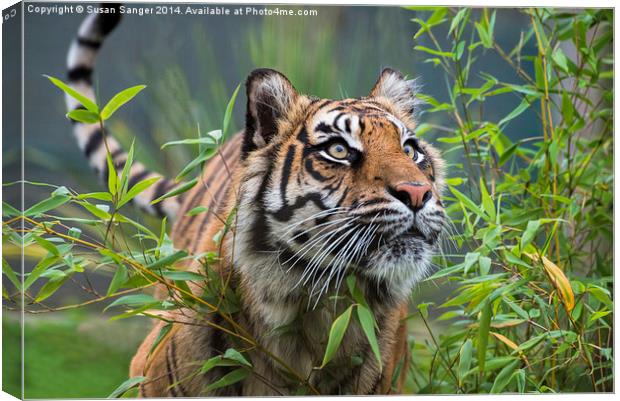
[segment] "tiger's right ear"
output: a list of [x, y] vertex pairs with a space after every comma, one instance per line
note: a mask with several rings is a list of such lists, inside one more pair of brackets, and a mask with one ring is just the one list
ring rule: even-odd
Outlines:
[[247, 100], [246, 123], [245, 135], [242, 153], [244, 158], [249, 152], [267, 145], [277, 132], [279, 120], [286, 116], [293, 106], [299, 95], [291, 83], [283, 74], [271, 69], [257, 69], [250, 74], [246, 82]]

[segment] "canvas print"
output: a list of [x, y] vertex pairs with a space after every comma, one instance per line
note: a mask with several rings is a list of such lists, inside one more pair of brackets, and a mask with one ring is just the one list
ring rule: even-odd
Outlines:
[[23, 2], [3, 10], [3, 172], [2, 347], [3, 391], [20, 398], [182, 397], [613, 392], [613, 145], [613, 8], [525, 8], [260, 4], [40, 2]]

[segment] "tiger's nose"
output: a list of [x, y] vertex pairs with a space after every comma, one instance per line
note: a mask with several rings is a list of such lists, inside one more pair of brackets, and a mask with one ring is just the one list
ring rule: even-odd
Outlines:
[[409, 208], [414, 211], [421, 209], [432, 196], [431, 185], [413, 182], [397, 184], [392, 194], [394, 196]]

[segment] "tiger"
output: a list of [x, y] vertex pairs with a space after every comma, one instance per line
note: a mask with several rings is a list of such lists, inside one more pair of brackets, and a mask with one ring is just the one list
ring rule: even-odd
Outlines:
[[[383, 69], [367, 97], [333, 100], [300, 94], [285, 75], [270, 68], [252, 70], [245, 83], [247, 101], [245, 128], [223, 144], [216, 155], [206, 163], [196, 186], [186, 193], [151, 206], [151, 201], [180, 185], [135, 162], [129, 173], [130, 187], [149, 176], [162, 179], [134, 199], [137, 206], [147, 212], [175, 220], [170, 234], [175, 247], [194, 255], [215, 251], [219, 257], [213, 267], [241, 296], [235, 323], [257, 342], [241, 351], [252, 366], [250, 374], [228, 386], [209, 386], [236, 368], [222, 365], [204, 372], [196, 372], [204, 361], [223, 355], [231, 348], [240, 349], [234, 325], [220, 313], [207, 313], [184, 309], [164, 313], [167, 319], [157, 320], [130, 363], [129, 376], [146, 378], [139, 385], [139, 397], [248, 396], [296, 395], [303, 384], [313, 394], [392, 394], [402, 392], [410, 358], [407, 341], [408, 298], [416, 284], [428, 276], [447, 220], [441, 194], [444, 186], [444, 163], [438, 150], [415, 134], [420, 106], [417, 82], [390, 68]], [[92, 77], [97, 50], [120, 20], [120, 12], [86, 16], [68, 53], [68, 82], [72, 88], [93, 99]], [[354, 277], [376, 322], [380, 361], [360, 325], [351, 322], [331, 362], [321, 367], [331, 326], [349, 305], [336, 301], [346, 293], [345, 275]], [[128, 158], [119, 143], [96, 125], [74, 122], [73, 133], [81, 150], [104, 181], [109, 173], [105, 157], [109, 151], [116, 167], [121, 169]], [[81, 107], [72, 97], [66, 96], [69, 111]], [[208, 212], [196, 214], [188, 212], [202, 205]], [[186, 269], [200, 272], [201, 265], [193, 262]], [[174, 322], [162, 338], [165, 322]], [[235, 223], [226, 228], [233, 211]]]

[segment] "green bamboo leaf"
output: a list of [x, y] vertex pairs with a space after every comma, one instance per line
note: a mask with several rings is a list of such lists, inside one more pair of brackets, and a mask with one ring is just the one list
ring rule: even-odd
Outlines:
[[520, 104], [505, 117], [497, 124], [503, 128], [504, 128], [506, 123], [507, 123], [515, 118], [524, 112], [524, 111], [528, 109], [530, 105], [529, 101], [527, 99], [523, 99]]
[[500, 393], [510, 382], [512, 378], [514, 372], [518, 366], [520, 362], [519, 360], [516, 360], [511, 363], [503, 368], [499, 373], [496, 378], [490, 391], [490, 393]]
[[110, 193], [106, 192], [92, 192], [94, 193], [81, 194], [76, 196], [77, 199], [96, 199], [98, 200], [111, 202], [112, 201], [112, 197]]
[[66, 114], [66, 117], [75, 121], [87, 124], [93, 124], [99, 122], [99, 115], [88, 110], [81, 109], [77, 109], [71, 111]]
[[21, 215], [21, 212], [9, 204], [3, 201], [2, 204], [2, 210], [3, 216], [10, 217], [15, 217]]
[[69, 201], [72, 198], [68, 196], [54, 196], [44, 200], [34, 205], [27, 209], [24, 213], [25, 216], [35, 216], [53, 209], [55, 209]]
[[324, 356], [323, 361], [320, 368], [323, 368], [334, 356], [339, 348], [349, 324], [353, 306], [350, 306], [334, 321], [331, 327], [328, 339], [328, 342]]
[[457, 372], [459, 380], [461, 384], [469, 371], [471, 365], [473, 344], [471, 339], [467, 339], [461, 348], [460, 351], [459, 363]]
[[52, 265], [60, 260], [60, 258], [56, 256], [51, 255], [45, 258], [38, 262], [36, 266], [33, 269], [27, 276], [24, 282], [23, 287], [23, 291], [26, 291], [46, 270]]
[[106, 105], [102, 110], [100, 114], [102, 120], [106, 120], [110, 118], [116, 110], [126, 103], [128, 102], [147, 86], [145, 85], [138, 85], [126, 89], [120, 92], [113, 97]]
[[476, 21], [475, 26], [475, 27], [478, 33], [480, 39], [482, 43], [485, 48], [491, 48], [493, 45], [492, 38], [492, 34], [481, 24], [477, 22]]
[[491, 266], [491, 262], [492, 262], [490, 258], [485, 256], [481, 256], [478, 260], [479, 265], [480, 269], [480, 274], [483, 276], [488, 274], [490, 270]]
[[522, 251], [525, 250], [527, 245], [530, 244], [535, 237], [541, 225], [541, 220], [533, 220], [528, 222], [526, 230], [522, 234], [520, 242], [520, 248]]
[[117, 182], [118, 178], [115, 166], [110, 153], [108, 152], [106, 155], [107, 164], [108, 168], [108, 190], [112, 196], [117, 195]]
[[150, 270], [158, 268], [165, 266], [170, 266], [179, 260], [187, 256], [188, 255], [187, 251], [182, 250], [174, 253], [158, 260], [146, 266]]
[[489, 217], [490, 221], [495, 221], [496, 217], [496, 212], [494, 203], [487, 190], [486, 186], [481, 177], [480, 182], [480, 186], [482, 205], [486, 213]]
[[207, 145], [207, 147], [213, 147], [217, 145], [217, 141], [213, 137], [209, 136], [204, 136], [204, 137], [179, 140], [167, 142], [161, 146], [162, 150], [170, 146], [181, 145]]
[[487, 302], [480, 313], [479, 321], [478, 338], [477, 351], [479, 372], [484, 372], [489, 333], [492, 311], [491, 303]]
[[117, 306], [126, 306], [131, 308], [135, 308], [155, 305], [160, 304], [158, 300], [152, 296], [147, 294], [135, 294], [131, 295], [127, 295], [119, 298], [114, 301], [107, 306], [104, 311], [112, 307]]
[[217, 154], [217, 147], [206, 147], [200, 152], [199, 156], [194, 159], [187, 164], [179, 174], [175, 177], [175, 181], [179, 182], [181, 180], [193, 170], [201, 164], [212, 157]]
[[58, 256], [60, 256], [60, 253], [58, 249], [54, 244], [47, 240], [38, 236], [33, 236], [34, 240], [42, 247], [48, 251], [53, 255]]
[[208, 211], [210, 209], [207, 207], [203, 206], [199, 206], [192, 209], [186, 213], [186, 216], [194, 216]]
[[2, 269], [3, 273], [8, 279], [15, 287], [18, 290], [22, 289], [21, 288], [21, 283], [16, 274], [8, 263], [3, 257], [2, 260]]
[[234, 361], [238, 362], [240, 365], [244, 365], [248, 367], [252, 367], [252, 365], [241, 353], [236, 350], [232, 348], [228, 348], [225, 352], [223, 356], [225, 358]]
[[222, 126], [222, 135], [225, 139], [227, 137], [228, 129], [236, 99], [240, 88], [242, 84], [238, 84], [231, 97], [228, 103], [225, 113]]
[[559, 47], [552, 53], [552, 58], [556, 65], [566, 72], [569, 72], [568, 61], [568, 60], [561, 47]]
[[135, 387], [146, 379], [146, 377], [141, 376], [137, 376], [129, 379], [124, 382], [115, 389], [107, 398], [119, 398], [125, 393], [129, 390]]
[[169, 333], [173, 326], [172, 322], [166, 324], [160, 329], [156, 338], [153, 342], [148, 353], [150, 356], [153, 351], [166, 336]]
[[99, 114], [99, 109], [97, 105], [91, 100], [85, 96], [70, 87], [66, 84], [60, 80], [54, 77], [44, 74], [43, 76], [50, 80], [53, 84], [59, 88], [64, 92], [76, 100], [88, 110], [93, 113]]
[[129, 202], [137, 196], [156, 182], [163, 178], [161, 176], [147, 178], [137, 183], [129, 189], [125, 195], [121, 199], [118, 204], [119, 208]]
[[163, 277], [176, 281], [202, 281], [207, 280], [207, 277], [199, 274], [187, 271], [165, 271], [161, 273]]
[[213, 390], [223, 387], [228, 386], [243, 380], [248, 377], [249, 371], [245, 368], [238, 368], [227, 374], [218, 380], [208, 385], [203, 391], [207, 393]]
[[453, 187], [449, 187], [450, 190], [465, 207], [469, 209], [477, 215], [481, 217], [484, 217], [485, 215], [481, 208], [471, 200], [465, 195]]
[[35, 302], [40, 302], [48, 298], [52, 295], [61, 287], [64, 282], [66, 282], [73, 273], [65, 274], [61, 276], [55, 277], [47, 281], [39, 291], [35, 299]]
[[119, 188], [119, 191], [122, 195], [127, 193], [129, 176], [130, 171], [133, 163], [134, 155], [134, 151], [135, 139], [133, 139], [129, 150], [125, 164], [121, 173], [121, 178], [118, 184]]
[[379, 370], [382, 371], [382, 363], [380, 350], [375, 331], [376, 322], [372, 314], [369, 309], [362, 305], [357, 305], [356, 310], [359, 321], [377, 361], [379, 366]]
[[128, 278], [127, 269], [125, 265], [121, 263], [119, 263], [116, 268], [115, 273], [111, 281], [106, 295], [109, 296], [113, 294], [126, 282]]
[[196, 178], [184, 184], [177, 187], [176, 187], [159, 198], [156, 199], [151, 202], [151, 205], [158, 203], [170, 197], [176, 196], [189, 190], [194, 187], [197, 183], [198, 182], [198, 178]]
[[420, 51], [435, 55], [442, 57], [447, 57], [451, 59], [454, 58], [454, 54], [451, 52], [447, 52], [433, 49], [423, 46], [418, 45], [414, 47], [414, 49]]

